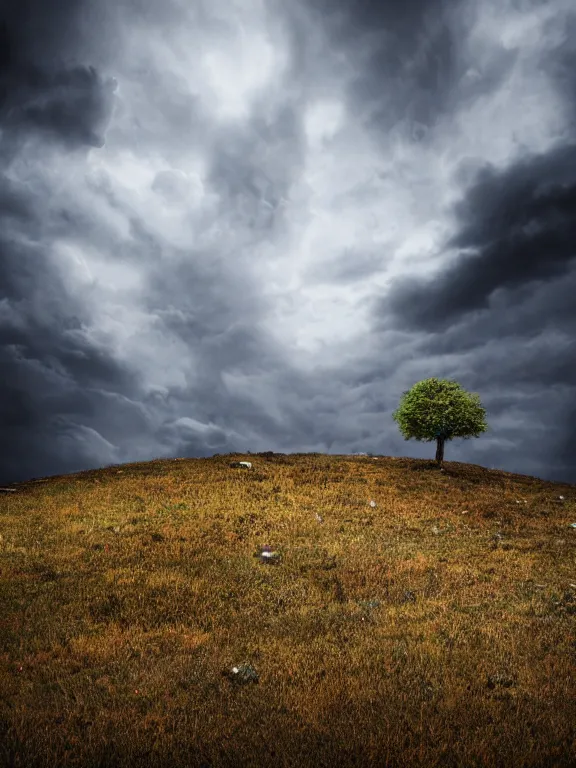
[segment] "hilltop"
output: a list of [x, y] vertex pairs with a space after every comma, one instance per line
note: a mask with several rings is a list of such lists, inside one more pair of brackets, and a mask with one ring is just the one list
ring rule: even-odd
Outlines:
[[[407, 458], [266, 453], [191, 459], [160, 459], [26, 481], [0, 497], [0, 539], [3, 630], [0, 640], [0, 765], [142, 765], [208, 766], [273, 765], [571, 766], [576, 708], [574, 684], [576, 589], [574, 561], [576, 486], [455, 462], [444, 462], [442, 473], [433, 461]], [[252, 463], [250, 468], [229, 466], [239, 460]]]

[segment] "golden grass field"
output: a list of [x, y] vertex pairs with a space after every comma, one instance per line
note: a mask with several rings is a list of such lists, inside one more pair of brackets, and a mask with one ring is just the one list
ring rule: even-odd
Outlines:
[[[576, 766], [576, 527], [576, 487], [458, 462], [444, 462], [444, 473], [433, 462], [408, 458], [265, 454], [236, 454], [202, 459], [173, 459], [131, 464], [15, 484], [17, 491], [0, 494], [0, 761], [2, 766], [102, 766], [271, 766], [507, 766]], [[242, 683], [232, 668], [249, 663], [259, 679]], [[274, 565], [254, 555], [267, 543], [279, 554]], [[230, 468], [230, 461], [252, 461], [252, 469]]]

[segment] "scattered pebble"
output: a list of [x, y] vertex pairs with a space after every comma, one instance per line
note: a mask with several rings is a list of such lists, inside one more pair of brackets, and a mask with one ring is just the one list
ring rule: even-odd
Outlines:
[[251, 682], [258, 683], [259, 681], [259, 676], [254, 667], [248, 664], [243, 664], [232, 667], [230, 671], [224, 671], [223, 675], [229, 678], [231, 681], [243, 684]]

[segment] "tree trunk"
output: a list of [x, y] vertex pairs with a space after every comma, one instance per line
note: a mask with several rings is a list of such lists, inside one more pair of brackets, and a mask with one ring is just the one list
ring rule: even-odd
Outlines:
[[436, 455], [435, 459], [439, 466], [441, 466], [444, 458], [444, 447], [445, 439], [440, 436], [437, 440], [437, 446]]

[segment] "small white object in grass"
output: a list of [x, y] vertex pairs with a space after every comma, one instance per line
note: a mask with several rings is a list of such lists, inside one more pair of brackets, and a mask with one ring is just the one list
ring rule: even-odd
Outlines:
[[370, 506], [374, 508], [376, 506], [376, 502], [372, 500], [371, 502], [370, 500]]
[[272, 551], [272, 549], [269, 545], [265, 545], [261, 550], [261, 557], [266, 558], [273, 558], [277, 557], [279, 553], [274, 551]]

